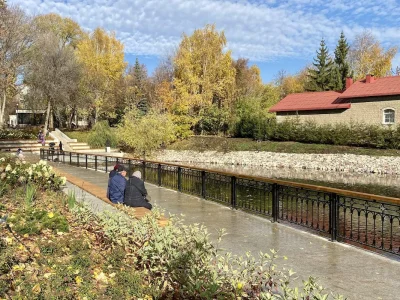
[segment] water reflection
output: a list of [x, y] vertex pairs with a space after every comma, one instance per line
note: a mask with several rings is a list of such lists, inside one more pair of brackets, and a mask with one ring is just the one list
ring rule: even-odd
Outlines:
[[191, 163], [190, 165], [214, 170], [237, 173], [254, 176], [258, 176], [306, 183], [356, 191], [373, 194], [400, 198], [400, 176], [380, 174], [366, 174], [335, 172], [328, 172], [304, 169], [280, 168], [276, 168], [272, 169], [254, 166], [230, 165], [199, 163], [200, 164]]

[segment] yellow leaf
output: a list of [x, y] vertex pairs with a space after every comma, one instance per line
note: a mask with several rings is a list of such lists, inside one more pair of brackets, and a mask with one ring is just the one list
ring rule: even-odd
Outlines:
[[97, 281], [107, 284], [108, 282], [108, 280], [106, 276], [103, 272], [101, 272], [99, 273], [94, 275], [94, 277]]
[[41, 292], [41, 288], [39, 283], [38, 283], [32, 288], [32, 292], [37, 295], [38, 294]]
[[46, 273], [42, 276], [47, 279], [53, 275], [53, 273]]
[[13, 241], [12, 238], [7, 237], [6, 236], [5, 241], [7, 245], [12, 245]]
[[83, 282], [83, 281], [82, 277], [78, 276], [76, 276], [75, 281], [78, 286]]
[[47, 215], [49, 218], [53, 218], [54, 217], [54, 213], [53, 212], [49, 212], [51, 213], [47, 213], [49, 214]]

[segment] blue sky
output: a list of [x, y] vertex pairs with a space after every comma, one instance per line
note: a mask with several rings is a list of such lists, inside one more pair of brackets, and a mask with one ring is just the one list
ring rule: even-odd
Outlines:
[[[124, 43], [127, 61], [132, 64], [137, 56], [140, 62], [146, 65], [150, 75], [160, 59], [175, 49], [179, 43], [183, 32], [189, 35], [196, 29], [208, 24], [215, 24], [218, 30], [224, 30], [228, 41], [227, 49], [231, 50], [234, 58], [243, 57], [249, 59], [251, 64], [259, 65], [264, 83], [273, 80], [281, 69], [292, 75], [311, 63], [322, 37], [325, 40], [332, 54], [342, 29], [350, 44], [356, 35], [367, 29], [371, 31], [384, 47], [400, 45], [400, 0], [371, 1], [325, 0], [181, 0], [9, 0], [8, 3], [18, 5], [28, 13], [34, 15], [53, 12], [74, 19], [86, 30], [91, 30], [99, 26], [116, 33], [118, 38]], [[398, 53], [393, 62], [393, 66], [400, 66], [400, 56]]]

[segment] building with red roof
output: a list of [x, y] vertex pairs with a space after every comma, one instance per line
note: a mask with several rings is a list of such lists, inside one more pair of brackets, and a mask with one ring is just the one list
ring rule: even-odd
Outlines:
[[400, 123], [400, 76], [396, 76], [380, 78], [376, 78], [372, 75], [367, 75], [365, 79], [354, 82], [349, 77], [346, 82], [346, 89], [343, 91], [310, 92], [291, 94], [284, 98], [270, 109], [270, 112], [275, 112], [279, 122], [295, 116], [302, 121], [313, 121], [318, 124], [337, 123], [360, 122], [371, 124], [396, 125]]

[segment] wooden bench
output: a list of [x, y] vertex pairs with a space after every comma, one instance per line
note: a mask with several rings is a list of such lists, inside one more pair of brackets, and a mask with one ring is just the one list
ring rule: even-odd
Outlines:
[[[106, 195], [106, 189], [97, 185], [93, 184], [82, 179], [65, 172], [53, 167], [53, 169], [57, 175], [61, 176], [65, 176], [69, 182], [75, 185], [105, 202], [115, 207], [118, 207], [108, 199]], [[151, 213], [151, 210], [143, 207], [134, 207], [134, 217], [137, 219], [141, 219], [146, 215]], [[168, 218], [161, 216], [158, 220], [158, 224], [161, 226], [166, 226], [168, 223]]]

